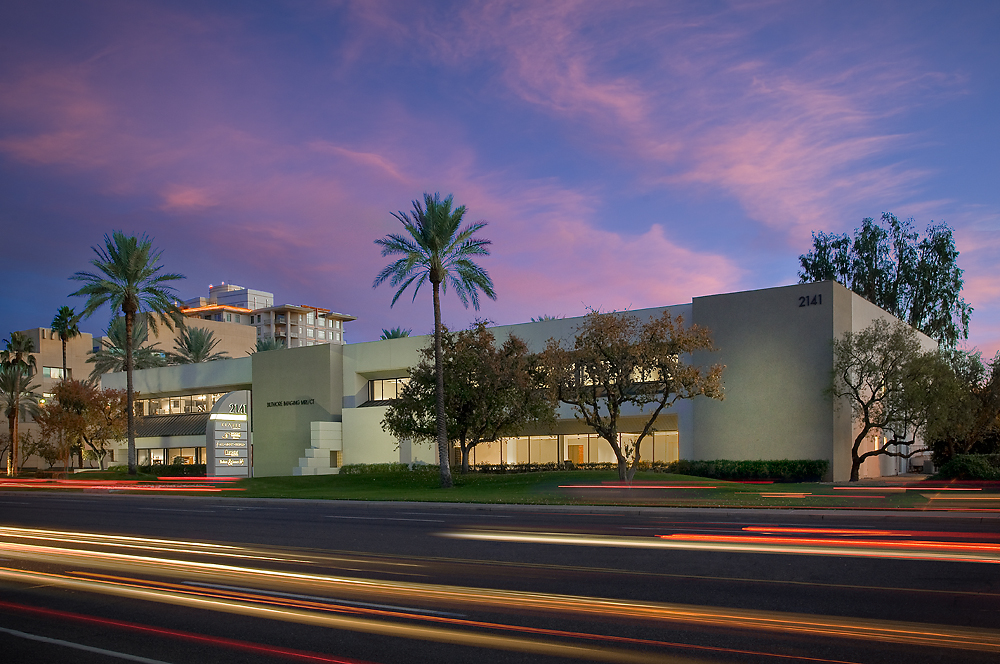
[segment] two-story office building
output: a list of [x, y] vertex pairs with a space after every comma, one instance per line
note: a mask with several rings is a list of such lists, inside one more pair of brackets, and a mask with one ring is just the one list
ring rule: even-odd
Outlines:
[[[140, 460], [186, 458], [211, 461], [209, 473], [267, 476], [333, 473], [346, 463], [435, 462], [435, 451], [428, 445], [397, 441], [380, 426], [387, 405], [405, 380], [428, 336], [351, 344], [332, 343], [257, 353], [250, 357], [135, 372], [135, 388], [140, 394]], [[825, 392], [831, 380], [834, 338], [866, 328], [876, 318], [892, 319], [890, 315], [834, 281], [693, 298], [691, 303], [633, 311], [638, 317], [658, 317], [664, 310], [711, 330], [717, 352], [696, 354], [696, 364], [724, 364], [725, 401], [698, 398], [679, 402], [673, 410], [661, 414], [641, 451], [644, 459], [828, 459], [833, 480], [849, 479], [851, 445], [856, 431], [849, 408], [835, 404]], [[474, 452], [472, 462], [614, 461], [611, 449], [564, 405], [554, 426], [526, 430], [516, 437], [480, 446]], [[499, 342], [509, 333], [522, 337], [535, 352], [541, 350], [549, 338], [571, 340], [583, 319], [567, 318], [492, 328]], [[867, 461], [862, 471], [865, 476], [896, 474], [905, 468], [905, 460], [882, 458]], [[621, 423], [622, 436], [636, 436], [645, 420], [641, 412], [626, 412]], [[124, 375], [110, 374], [103, 377], [104, 387], [124, 388]], [[230, 422], [224, 439], [218, 431], [219, 422]], [[921, 335], [929, 349], [935, 342]]]

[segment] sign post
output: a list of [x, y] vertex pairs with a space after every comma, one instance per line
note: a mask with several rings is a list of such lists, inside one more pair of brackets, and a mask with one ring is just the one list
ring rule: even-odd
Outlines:
[[250, 477], [249, 404], [250, 391], [241, 390], [228, 393], [217, 401], [212, 410], [206, 431], [206, 476], [229, 477]]

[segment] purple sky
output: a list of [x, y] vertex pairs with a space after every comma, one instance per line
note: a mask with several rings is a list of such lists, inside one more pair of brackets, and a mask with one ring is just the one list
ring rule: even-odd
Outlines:
[[[168, 269], [188, 276], [177, 288], [181, 298], [207, 294], [208, 283], [231, 282], [276, 293], [276, 301], [320, 306], [359, 316], [347, 329], [349, 341], [374, 340], [382, 328], [400, 325], [425, 334], [432, 326], [430, 291], [388, 307], [394, 290], [370, 285], [385, 262], [373, 240], [401, 228], [389, 212], [407, 209], [424, 191], [450, 193], [469, 208], [468, 220], [486, 220], [494, 254], [480, 261], [494, 279], [499, 300], [466, 312], [451, 292], [445, 299], [445, 321], [457, 328], [480, 316], [505, 325], [540, 315], [581, 315], [587, 308], [622, 309], [688, 302], [694, 296], [796, 283], [797, 256], [810, 248], [812, 231], [845, 232], [886, 211], [915, 219], [918, 230], [942, 221], [954, 227], [966, 279], [965, 298], [974, 307], [969, 344], [990, 356], [1000, 348], [1000, 9], [997, 2], [435, 2], [230, 2], [37, 1], [7, 5], [0, 26], [0, 213], [5, 251], [0, 266], [0, 333], [48, 324], [59, 305], [83, 306], [67, 276], [88, 267], [92, 246], [114, 228], [153, 236]], [[108, 323], [100, 313], [82, 326], [96, 334]]]

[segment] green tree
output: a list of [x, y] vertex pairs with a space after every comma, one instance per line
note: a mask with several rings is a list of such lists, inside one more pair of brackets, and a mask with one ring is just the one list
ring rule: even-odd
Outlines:
[[382, 333], [380, 337], [380, 340], [396, 339], [409, 337], [412, 332], [412, 329], [405, 329], [401, 327], [396, 327], [391, 329], [382, 329]]
[[54, 398], [46, 402], [40, 409], [36, 418], [41, 428], [42, 438], [49, 446], [61, 452], [59, 458], [66, 458], [68, 468], [68, 459], [72, 445], [79, 443], [88, 447], [93, 457], [97, 459], [102, 470], [112, 442], [124, 438], [126, 434], [127, 422], [126, 406], [127, 398], [125, 391], [100, 389], [96, 384], [69, 379], [61, 381], [54, 387]]
[[[124, 317], [117, 317], [111, 321], [105, 332], [107, 339], [102, 339], [100, 349], [92, 352], [86, 361], [95, 364], [89, 378], [96, 382], [103, 373], [122, 372], [126, 370], [126, 356], [128, 345], [126, 341], [126, 326]], [[138, 370], [166, 366], [167, 362], [165, 354], [158, 349], [158, 344], [149, 345], [145, 343], [147, 339], [146, 316], [139, 316], [133, 328], [131, 338], [133, 369]]]
[[257, 352], [261, 352], [273, 350], [278, 350], [286, 347], [282, 339], [272, 337], [263, 338], [257, 339], [254, 349], [247, 351], [248, 356]]
[[951, 379], [954, 384], [950, 387], [953, 397], [940, 403], [939, 411], [929, 424], [925, 439], [932, 451], [935, 464], [942, 465], [958, 454], [988, 454], [1000, 452], [1000, 352], [989, 362], [984, 362], [980, 352], [952, 350], [945, 353], [945, 357], [952, 371]]
[[[935, 418], [952, 407], [954, 395], [953, 373], [939, 351], [923, 351], [914, 329], [905, 324], [878, 319], [858, 333], [847, 332], [841, 339], [834, 340], [834, 359], [832, 385], [827, 392], [834, 398], [836, 407], [849, 406], [858, 429], [851, 450], [852, 464], [850, 482], [858, 481], [861, 464], [868, 458], [882, 456], [908, 458], [926, 449], [918, 443], [921, 434]], [[862, 444], [870, 436], [874, 436], [873, 449], [861, 453]]]
[[80, 331], [78, 326], [79, 318], [73, 309], [67, 306], [62, 306], [57, 312], [53, 319], [51, 326], [52, 330], [56, 332], [61, 342], [62, 348], [62, 360], [63, 378], [67, 378], [67, 344], [70, 339], [80, 335]]
[[215, 338], [213, 331], [198, 327], [185, 327], [181, 329], [178, 337], [175, 341], [175, 352], [169, 354], [170, 359], [177, 364], [188, 364], [228, 359], [230, 357], [227, 352], [212, 352], [221, 341]]
[[[616, 455], [620, 481], [631, 481], [639, 466], [641, 441], [652, 431], [657, 418], [664, 409], [669, 409], [679, 400], [702, 396], [723, 400], [722, 365], [714, 365], [706, 369], [689, 363], [691, 353], [714, 350], [709, 330], [695, 325], [685, 326], [682, 316], [672, 317], [667, 310], [661, 316], [645, 322], [635, 315], [626, 312], [602, 313], [592, 311], [578, 329], [572, 347], [565, 347], [561, 340], [550, 339], [542, 356], [542, 362], [548, 371], [551, 398], [573, 406], [577, 414], [602, 438], [608, 442]], [[619, 419], [626, 404], [637, 408], [647, 419], [636, 441], [622, 444], [619, 434]]]
[[8, 421], [8, 435], [11, 442], [7, 462], [7, 476], [14, 476], [19, 468], [19, 419], [34, 412], [38, 404], [38, 384], [32, 385], [26, 368], [14, 360], [7, 362], [8, 355], [4, 355], [4, 359], [0, 365], [0, 404]]
[[406, 234], [390, 234], [374, 242], [382, 247], [381, 256], [400, 256], [397, 260], [384, 268], [374, 280], [373, 288], [389, 280], [390, 285], [398, 288], [391, 302], [391, 307], [408, 287], [414, 286], [413, 301], [423, 284], [429, 281], [432, 286], [435, 340], [436, 414], [436, 435], [442, 488], [452, 487], [447, 431], [442, 356], [442, 327], [440, 297], [450, 284], [465, 307], [471, 302], [475, 309], [479, 310], [479, 291], [492, 299], [496, 298], [492, 281], [486, 271], [473, 261], [473, 257], [489, 255], [489, 240], [473, 237], [487, 225], [482, 221], [461, 226], [467, 207], [462, 206], [452, 209], [453, 199], [450, 195], [442, 201], [436, 192], [433, 196], [425, 193], [423, 206], [419, 201], [413, 201], [413, 211], [409, 213], [401, 211], [392, 215], [404, 225]]
[[[462, 457], [462, 474], [469, 472], [469, 452], [479, 444], [519, 434], [529, 422], [554, 421], [554, 407], [544, 393], [544, 378], [537, 355], [530, 353], [524, 341], [512, 334], [498, 347], [493, 333], [481, 321], [471, 329], [452, 334], [445, 329], [442, 334], [443, 368], [448, 439], [459, 447]], [[410, 379], [399, 398], [389, 405], [382, 423], [382, 428], [401, 440], [432, 441], [436, 440], [436, 382], [433, 344], [420, 350], [421, 362], [410, 370]]]
[[883, 213], [881, 226], [871, 218], [863, 219], [861, 228], [855, 230], [853, 236], [814, 232], [812, 251], [800, 256], [800, 283], [835, 280], [915, 328], [936, 339], [943, 348], [954, 348], [960, 339], [967, 339], [972, 308], [961, 298], [963, 270], [957, 266], [958, 251], [955, 246], [952, 229], [945, 223], [929, 225], [923, 238], [912, 228], [912, 220], [901, 221], [889, 213]]
[[37, 371], [34, 343], [32, 339], [22, 332], [12, 332], [9, 339], [4, 340], [5, 346], [4, 350], [0, 351], [0, 365], [19, 368], [29, 377]]
[[140, 237], [129, 236], [120, 230], [104, 237], [105, 246], [92, 248], [98, 256], [90, 261], [98, 272], [77, 272], [71, 278], [85, 284], [71, 295], [88, 297], [81, 317], [88, 317], [107, 304], [114, 314], [121, 312], [125, 319], [126, 331], [125, 335], [126, 351], [125, 355], [128, 416], [127, 436], [129, 474], [137, 475], [136, 452], [135, 445], [132, 336], [137, 314], [144, 313], [155, 314], [146, 317], [148, 324], [155, 332], [158, 318], [169, 330], [183, 319], [175, 302], [175, 292], [167, 282], [184, 278], [181, 274], [162, 272], [163, 267], [160, 263], [161, 252], [153, 248], [151, 239], [144, 235]]

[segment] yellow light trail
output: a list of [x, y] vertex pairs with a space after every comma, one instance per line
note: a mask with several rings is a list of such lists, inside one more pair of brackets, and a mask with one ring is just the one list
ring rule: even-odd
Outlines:
[[[697, 606], [577, 596], [320, 575], [226, 565], [4, 542], [0, 544], [5, 556], [30, 561], [112, 570], [119, 574], [124, 570], [192, 579], [232, 579], [242, 585], [306, 589], [312, 594], [322, 592], [337, 596], [386, 597], [410, 602], [489, 610], [504, 609], [520, 613], [530, 611], [603, 620], [612, 617], [626, 619], [752, 630], [975, 650], [1000, 653], [1000, 632], [973, 628]], [[120, 588], [92, 580], [59, 580], [75, 588], [115, 594]], [[0, 574], [0, 578], [36, 580], [50, 577], [6, 568]], [[128, 593], [148, 593], [133, 596], [158, 602], [156, 591], [145, 589], [129, 589]], [[229, 610], [232, 603], [203, 600], [202, 608]], [[165, 601], [184, 603], [195, 601], [185, 595], [182, 600], [167, 592]], [[284, 620], [277, 611], [272, 617]]]
[[673, 539], [589, 535], [570, 533], [551, 533], [500, 531], [458, 531], [441, 534], [447, 537], [470, 540], [629, 548], [670, 549], [789, 554], [892, 558], [926, 560], [945, 560], [978, 563], [1000, 563], [1000, 550], [993, 544], [971, 545], [967, 543], [941, 543], [942, 547], [928, 547], [912, 550], [901, 548], [900, 542], [876, 541], [877, 545], [851, 546], [851, 540], [814, 541], [746, 536], [669, 536]]

